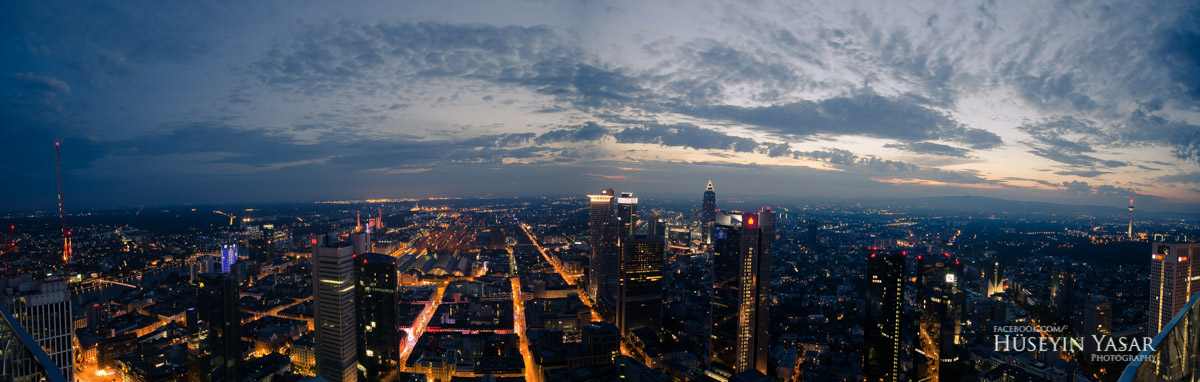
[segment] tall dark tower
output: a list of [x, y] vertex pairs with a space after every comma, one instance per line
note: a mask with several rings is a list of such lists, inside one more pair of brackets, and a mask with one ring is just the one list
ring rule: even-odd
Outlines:
[[709, 181], [703, 195], [701, 213], [701, 222], [703, 226], [704, 237], [703, 240], [705, 244], [712, 244], [712, 235], [713, 224], [716, 219], [716, 215], [715, 202], [716, 204], [715, 190], [710, 179]]
[[357, 280], [355, 291], [357, 306], [357, 325], [358, 329], [357, 344], [360, 380], [367, 381], [381, 381], [388, 373], [396, 370], [400, 361], [400, 332], [397, 310], [399, 295], [396, 261], [393, 257], [376, 253], [368, 253], [355, 256], [355, 276]]
[[771, 248], [774, 238], [774, 213], [766, 206], [759, 213], [717, 212], [713, 234], [713, 300], [710, 320], [712, 324], [711, 343], [711, 361], [718, 366], [731, 368], [735, 373], [751, 369], [767, 374], [767, 338], [769, 318], [767, 301], [769, 294]]
[[965, 295], [963, 287], [963, 266], [947, 253], [918, 256], [919, 310], [918, 334], [915, 358], [917, 380], [934, 382], [943, 381], [957, 381], [961, 377], [962, 327], [964, 312]]
[[864, 369], [864, 375], [867, 382], [897, 382], [902, 380], [901, 361], [901, 321], [903, 309], [903, 294], [905, 263], [905, 256], [903, 252], [891, 251], [886, 253], [871, 253], [867, 261], [867, 273], [868, 309], [866, 317], [866, 349]]
[[622, 191], [621, 195], [617, 200], [617, 214], [620, 229], [619, 234], [620, 237], [632, 236], [636, 234], [636, 230], [638, 219], [638, 199], [631, 193]]
[[590, 195], [590, 230], [592, 251], [589, 265], [588, 280], [588, 294], [597, 302], [602, 294], [616, 291], [616, 282], [618, 267], [618, 244], [619, 232], [618, 221], [614, 215], [614, 205], [615, 191], [611, 189], [602, 189], [600, 194]]
[[197, 275], [196, 307], [187, 309], [186, 314], [188, 333], [188, 382], [239, 382], [238, 369], [242, 359], [240, 325], [241, 327], [241, 314], [238, 308], [239, 293], [236, 282], [230, 273], [208, 273]]
[[661, 329], [663, 290], [662, 284], [664, 257], [664, 239], [658, 236], [638, 235], [623, 237], [620, 273], [620, 282], [617, 298], [617, 324], [623, 335], [627, 335], [631, 331], [644, 328], [649, 328], [656, 332]]

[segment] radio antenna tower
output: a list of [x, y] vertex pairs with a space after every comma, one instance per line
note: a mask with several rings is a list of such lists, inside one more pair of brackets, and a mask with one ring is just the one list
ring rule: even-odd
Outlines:
[[1131, 240], [1133, 238], [1132, 231], [1133, 217], [1134, 207], [1133, 203], [1133, 199], [1131, 198], [1130, 200], [1130, 204], [1128, 208], [1130, 214], [1129, 221], [1128, 232], [1128, 236]]
[[58, 202], [60, 213], [61, 228], [63, 237], [63, 261], [64, 265], [63, 270], [63, 277], [69, 280], [70, 277], [69, 264], [72, 252], [71, 232], [67, 228], [65, 217], [65, 211], [62, 176], [60, 155], [59, 152], [59, 142], [55, 142], [55, 148], [56, 166], [58, 186]]

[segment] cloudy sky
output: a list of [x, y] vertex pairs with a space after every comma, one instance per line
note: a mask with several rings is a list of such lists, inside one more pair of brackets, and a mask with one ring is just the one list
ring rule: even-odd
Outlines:
[[574, 1], [305, 4], [294, 2], [215, 5], [125, 1], [101, 2], [11, 1], [0, 15], [0, 170], [4, 175], [0, 209], [54, 208], [53, 142], [61, 140], [68, 202], [86, 206], [458, 195], [582, 194], [606, 186], [651, 195], [699, 194], [710, 178], [725, 197], [764, 195], [812, 197], [979, 195], [1011, 199], [1122, 206], [1131, 197], [1147, 209], [1200, 211], [1200, 10], [1196, 2], [969, 1], [802, 2]]

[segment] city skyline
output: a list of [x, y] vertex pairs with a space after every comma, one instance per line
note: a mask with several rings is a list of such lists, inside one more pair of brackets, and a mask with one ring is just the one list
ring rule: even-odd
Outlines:
[[[747, 7], [708, 3], [679, 8], [664, 4], [614, 3], [352, 3], [338, 8], [277, 3], [240, 6], [39, 2], [13, 5], [3, 16], [6, 63], [0, 66], [3, 78], [0, 168], [22, 186], [0, 190], [6, 209], [49, 209], [55, 203], [51, 144], [62, 141], [67, 206], [98, 207], [191, 203], [330, 200], [451, 195], [582, 194], [603, 185], [659, 195], [679, 185], [716, 177], [729, 194], [754, 195], [758, 190], [738, 186], [763, 176], [775, 180], [774, 194], [853, 197], [965, 195], [1120, 207], [1132, 197], [1141, 211], [1196, 211], [1200, 201], [1199, 120], [1195, 113], [1200, 88], [1196, 4], [1047, 4], [1037, 8], [986, 2], [962, 4], [757, 4]], [[313, 176], [330, 180], [312, 188], [306, 180]]]

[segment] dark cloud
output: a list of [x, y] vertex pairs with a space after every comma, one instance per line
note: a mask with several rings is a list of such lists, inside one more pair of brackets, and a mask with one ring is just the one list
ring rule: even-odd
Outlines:
[[554, 130], [543, 133], [536, 139], [538, 143], [565, 142], [574, 142], [597, 141], [609, 134], [607, 129], [594, 122], [590, 121], [581, 126]]
[[1157, 181], [1169, 183], [1200, 183], [1200, 171], [1195, 172], [1179, 173], [1166, 175], [1156, 178]]
[[1013, 82], [1022, 97], [1026, 100], [1043, 107], [1057, 107], [1066, 105], [1078, 110], [1089, 110], [1097, 107], [1097, 103], [1090, 97], [1079, 90], [1076, 85], [1073, 74], [1069, 73], [1055, 76], [1047, 74], [1041, 76], [1021, 75], [1014, 77]]
[[849, 96], [829, 98], [819, 101], [802, 101], [785, 104], [757, 107], [745, 107], [725, 105], [703, 106], [680, 106], [676, 109], [682, 113], [698, 117], [735, 122], [755, 126], [775, 135], [791, 138], [824, 135], [856, 135], [905, 141], [920, 141], [944, 139], [966, 144], [975, 149], [988, 149], [1000, 145], [1003, 141], [996, 135], [984, 130], [965, 127], [945, 114], [932, 110], [906, 98], [888, 98], [865, 90]]
[[827, 149], [814, 151], [792, 151], [793, 157], [822, 161], [840, 169], [879, 176], [896, 177], [907, 177], [944, 182], [967, 184], [975, 184], [996, 183], [978, 175], [972, 171], [952, 171], [933, 168], [928, 168], [900, 161], [888, 160], [873, 156], [861, 156], [844, 149]]
[[1129, 117], [1120, 124], [1122, 130], [1115, 138], [1118, 142], [1128, 144], [1141, 144], [1152, 143], [1173, 147], [1172, 154], [1179, 159], [1196, 163], [1200, 163], [1200, 126], [1171, 119], [1156, 113], [1150, 113], [1143, 109], [1139, 109], [1132, 112]]
[[1064, 193], [1072, 195], [1095, 196], [1113, 198], [1136, 198], [1142, 200], [1155, 201], [1162, 199], [1155, 196], [1141, 194], [1132, 189], [1108, 185], [1096, 185], [1081, 181], [1065, 181], [1058, 185], [1062, 188]]
[[1093, 178], [1097, 177], [1101, 175], [1109, 174], [1111, 172], [1096, 170], [1065, 170], [1063, 171], [1057, 171], [1054, 173], [1058, 175], [1069, 176], [1073, 176], [1089, 178]]
[[737, 152], [751, 152], [757, 148], [759, 144], [752, 139], [737, 137], [712, 130], [701, 128], [694, 125], [682, 124], [668, 125], [649, 124], [638, 127], [629, 127], [612, 134], [618, 143], [646, 143], [697, 149], [730, 150]]
[[1096, 151], [1093, 147], [1093, 142], [1103, 144], [1105, 134], [1089, 122], [1071, 117], [1063, 117], [1032, 124], [1023, 124], [1017, 129], [1029, 135], [1034, 141], [1024, 142], [1029, 148], [1028, 152], [1043, 158], [1066, 165], [1068, 169], [1054, 172], [1059, 175], [1070, 175], [1090, 178], [1109, 173], [1100, 168], [1114, 168], [1131, 165], [1126, 162], [1114, 160], [1104, 160], [1088, 154]]
[[1182, 12], [1175, 25], [1161, 32], [1161, 37], [1158, 41], [1159, 45], [1155, 53], [1160, 65], [1165, 68], [1171, 80], [1178, 85], [1182, 93], [1194, 100], [1200, 100], [1200, 8], [1193, 3], [1190, 11]]
[[931, 142], [917, 142], [913, 143], [884, 144], [884, 147], [907, 151], [920, 154], [935, 155], [966, 158], [970, 151], [965, 149]]

